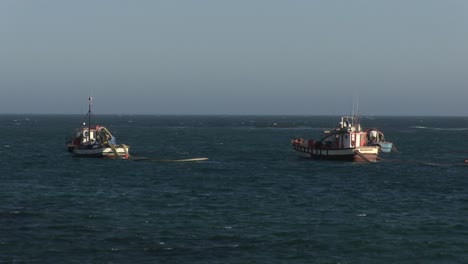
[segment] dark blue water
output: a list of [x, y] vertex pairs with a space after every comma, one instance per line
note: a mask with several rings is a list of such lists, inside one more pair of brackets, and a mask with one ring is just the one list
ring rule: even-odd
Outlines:
[[131, 146], [130, 153], [135, 156], [162, 158], [208, 157], [209, 161], [194, 163], [163, 163], [144, 161], [72, 158], [66, 150], [65, 140], [80, 122], [81, 116], [2, 115], [0, 119], [1, 186], [0, 191], [0, 262], [39, 263], [467, 263], [468, 256], [468, 167], [454, 166], [468, 157], [468, 119], [441, 117], [387, 117], [363, 118], [363, 127], [380, 127], [388, 140], [394, 142], [399, 152], [380, 156], [385, 160], [378, 163], [350, 163], [304, 160], [297, 158], [290, 148], [290, 139], [294, 137], [317, 137], [321, 128], [334, 127], [338, 117], [223, 116], [98, 116], [99, 122], [107, 126], [120, 142]]

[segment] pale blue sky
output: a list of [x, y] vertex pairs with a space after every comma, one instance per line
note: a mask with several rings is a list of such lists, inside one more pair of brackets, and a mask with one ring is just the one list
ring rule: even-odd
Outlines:
[[361, 113], [369, 115], [468, 115], [468, 0], [321, 0], [238, 0], [234, 1], [212, 0], [123, 1], [113, 0], [41, 0], [2, 0], [0, 4], [0, 113], [79, 113], [86, 110], [87, 95], [94, 95], [94, 111], [99, 114], [284, 114], [329, 115], [351, 113], [353, 92], [358, 91]]

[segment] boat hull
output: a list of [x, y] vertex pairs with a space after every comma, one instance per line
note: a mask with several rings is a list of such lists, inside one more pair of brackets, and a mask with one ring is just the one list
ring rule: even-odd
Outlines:
[[370, 146], [350, 148], [340, 149], [329, 149], [323, 148], [305, 147], [297, 144], [293, 144], [293, 149], [297, 152], [300, 157], [307, 158], [317, 159], [332, 160], [347, 161], [360, 162], [377, 162], [378, 157], [379, 146]]
[[87, 148], [80, 148], [78, 147], [72, 148], [70, 152], [74, 154], [75, 156], [86, 157], [112, 158], [128, 158], [129, 156], [129, 146], [125, 145], [117, 145], [114, 147], [115, 151], [110, 147]]

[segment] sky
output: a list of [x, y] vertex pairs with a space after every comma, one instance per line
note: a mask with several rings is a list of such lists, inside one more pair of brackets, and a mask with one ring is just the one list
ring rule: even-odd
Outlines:
[[213, 115], [332, 115], [350, 114], [357, 101], [362, 115], [431, 115], [468, 116], [468, 1], [464, 0], [254, 0], [138, 0], [79, 0], [2, 0], [0, 7], [0, 113], [55, 114], [77, 114], [86, 112], [88, 96], [93, 96], [93, 111], [98, 114], [190, 114]]

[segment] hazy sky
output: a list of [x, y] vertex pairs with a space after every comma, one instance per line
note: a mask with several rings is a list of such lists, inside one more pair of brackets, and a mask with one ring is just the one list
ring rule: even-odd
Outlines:
[[166, 0], [126, 0], [52, 0], [1, 0], [0, 5], [0, 113], [79, 113], [86, 111], [88, 94], [94, 97], [94, 112], [122, 114], [304, 114], [308, 115], [349, 114], [352, 109], [354, 93], [359, 92], [360, 113], [370, 115], [468, 115], [468, 1], [464, 0], [255, 0]]

